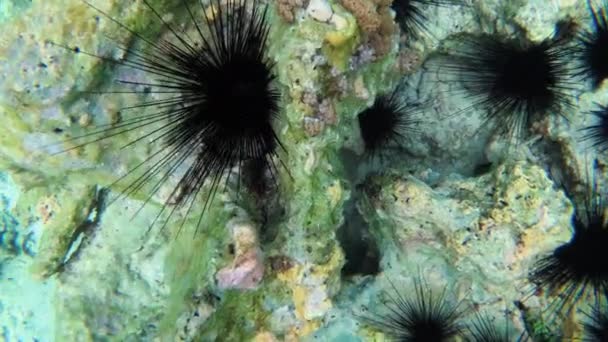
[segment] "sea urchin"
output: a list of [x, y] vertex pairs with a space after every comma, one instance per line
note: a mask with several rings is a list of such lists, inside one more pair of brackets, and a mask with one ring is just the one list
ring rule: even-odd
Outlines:
[[[142, 0], [146, 7], [171, 35], [172, 40], [162, 39], [158, 42], [145, 37], [91, 4], [87, 4], [143, 42], [144, 48], [119, 47], [129, 57], [121, 60], [91, 54], [78, 49], [73, 50], [142, 72], [154, 78], [152, 82], [117, 81], [123, 85], [147, 87], [146, 91], [133, 91], [142, 94], [157, 94], [161, 99], [149, 100], [122, 110], [126, 113], [133, 110], [139, 111], [133, 117], [75, 139], [90, 138], [80, 146], [129, 132], [136, 132], [139, 137], [129, 142], [126, 146], [145, 141], [160, 144], [151, 154], [119, 180], [131, 179], [118, 197], [125, 196], [139, 190], [149, 182], [153, 184], [146, 203], [157, 193], [162, 185], [172, 176], [178, 175], [178, 184], [172, 189], [169, 199], [177, 205], [170, 211], [169, 218], [177, 207], [186, 205], [190, 214], [195, 198], [208, 180], [210, 187], [198, 220], [197, 228], [205, 211], [229, 169], [252, 160], [277, 170], [273, 159], [277, 154], [277, 148], [282, 146], [272, 124], [278, 118], [280, 93], [273, 85], [273, 64], [266, 56], [269, 27], [265, 8], [260, 10], [258, 0], [211, 0], [211, 12], [199, 1], [200, 8], [188, 6], [187, 1], [182, 2], [196, 33], [190, 34], [169, 24], [148, 1]], [[158, 108], [153, 114], [143, 114], [145, 108]], [[166, 208], [166, 203], [160, 211], [158, 218]], [[197, 19], [199, 11], [206, 14]]]
[[566, 40], [557, 38], [534, 43], [523, 38], [503, 38], [495, 35], [483, 34], [476, 36], [466, 36], [459, 38], [453, 50], [447, 57], [445, 68], [450, 75], [455, 75], [466, 91], [465, 99], [472, 100], [472, 105], [464, 110], [479, 106], [484, 112], [484, 124], [491, 122], [498, 131], [512, 138], [521, 138], [524, 132], [535, 122], [550, 114], [564, 115], [565, 110], [572, 105], [568, 92], [570, 88], [570, 72], [566, 62], [570, 55], [571, 48]]
[[586, 195], [582, 205], [576, 205], [572, 222], [574, 231], [571, 240], [558, 247], [551, 253], [538, 260], [530, 274], [530, 280], [540, 289], [544, 290], [551, 296], [558, 296], [551, 303], [550, 307], [555, 313], [570, 312], [576, 302], [590, 294], [596, 295], [608, 292], [608, 259], [606, 255], [606, 246], [608, 246], [608, 227], [605, 214], [606, 205], [603, 197], [599, 192], [594, 172], [592, 184], [589, 191]]
[[439, 342], [448, 341], [461, 334], [464, 329], [458, 321], [462, 313], [459, 304], [453, 305], [447, 301], [445, 288], [439, 296], [435, 296], [419, 279], [414, 281], [414, 294], [410, 297], [405, 297], [393, 287], [396, 296], [389, 296], [389, 303], [385, 304], [388, 310], [387, 314], [377, 313], [366, 319], [370, 324], [382, 330], [395, 341], [406, 342]]
[[393, 146], [401, 147], [401, 143], [407, 133], [416, 132], [415, 125], [419, 122], [414, 117], [417, 107], [407, 105], [402, 101], [400, 91], [403, 87], [400, 85], [394, 89], [391, 93], [378, 96], [371, 107], [367, 108], [358, 114], [358, 121], [360, 130], [364, 145], [366, 155], [373, 157], [380, 155], [383, 149]]
[[608, 43], [608, 2], [604, 1], [602, 8], [598, 10], [593, 7], [589, 0], [588, 5], [593, 21], [593, 28], [590, 30], [583, 30], [579, 35], [579, 40], [582, 46], [581, 62], [582, 62], [580, 74], [585, 75], [591, 79], [594, 88], [598, 87], [604, 79], [608, 78]]
[[401, 31], [409, 37], [416, 37], [422, 32], [428, 32], [428, 28], [426, 22], [428, 19], [425, 6], [442, 6], [453, 5], [461, 2], [458, 0], [393, 0], [391, 7], [395, 12], [395, 18], [400, 27]]
[[581, 140], [586, 141], [590, 141], [591, 145], [596, 148], [601, 152], [607, 151], [608, 147], [608, 106], [596, 105], [599, 107], [590, 113], [597, 118], [597, 122], [593, 125], [588, 126], [582, 129], [585, 133]]

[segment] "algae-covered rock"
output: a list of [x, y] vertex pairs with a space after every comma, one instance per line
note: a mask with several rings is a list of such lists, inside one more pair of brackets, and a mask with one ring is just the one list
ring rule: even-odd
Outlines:
[[[386, 293], [396, 290], [406, 293], [412, 288], [412, 281], [421, 276], [437, 291], [446, 286], [450, 296], [464, 307], [475, 307], [496, 317], [504, 317], [504, 310], [510, 310], [509, 319], [512, 323], [512, 335], [516, 336], [523, 331], [522, 315], [512, 304], [517, 301], [530, 301], [530, 295], [540, 301], [526, 277], [536, 258], [549, 252], [571, 238], [570, 221], [573, 207], [562, 191], [555, 189], [543, 170], [527, 163], [509, 163], [498, 167], [482, 177], [447, 181], [432, 189], [415, 178], [390, 173], [368, 180], [367, 196], [358, 206], [364, 217], [368, 219], [371, 233], [376, 237], [383, 255], [381, 263], [384, 271], [373, 283], [368, 282], [352, 285], [349, 293], [340, 298], [343, 309], [338, 316], [362, 314], [361, 307], [377, 313], [381, 308], [380, 304]], [[336, 319], [335, 328], [352, 324], [352, 317]], [[375, 331], [365, 327], [360, 333], [371, 338]]]
[[3, 338], [7, 341], [46, 339], [52, 339], [56, 331], [56, 321], [52, 298], [56, 289], [54, 281], [41, 282], [31, 276], [30, 269], [37, 257], [43, 225], [36, 216], [35, 209], [23, 205], [23, 185], [18, 177], [11, 177], [7, 172], [0, 172], [0, 327]]
[[[92, 55], [119, 57], [125, 53], [117, 44], [123, 42], [145, 45], [133, 32], [143, 32], [148, 38], [162, 34], [162, 25], [141, 2], [93, 4], [99, 11], [79, 1], [67, 1], [62, 4], [37, 3], [26, 9], [27, 15], [9, 17], [10, 26], [29, 34], [2, 41], [2, 111], [7, 127], [1, 137], [1, 167], [11, 174], [23, 173], [24, 185], [16, 208], [25, 208], [21, 218], [12, 211], [15, 200], [3, 211], [3, 247], [12, 259], [24, 249], [32, 256], [20, 277], [35, 277], [31, 284], [49, 282], [54, 285], [51, 293], [46, 292], [50, 304], [39, 314], [48, 316], [52, 332], [36, 329], [32, 333], [49, 340], [96, 340], [109, 338], [117, 340], [164, 339], [199, 339], [203, 336], [225, 336], [227, 340], [241, 340], [255, 336], [263, 326], [270, 325], [271, 310], [262, 299], [272, 294], [273, 305], [297, 303], [299, 313], [292, 326], [277, 332], [297, 336], [310, 333], [331, 305], [331, 297], [335, 294], [342, 254], [332, 236], [340, 221], [341, 205], [348, 193], [332, 173], [330, 141], [305, 142], [296, 96], [285, 96], [285, 134], [301, 144], [290, 143], [288, 165], [295, 183], [281, 187], [287, 198], [298, 190], [293, 199], [297, 205], [284, 205], [291, 220], [274, 224], [281, 227], [275, 243], [261, 250], [258, 242], [244, 250], [242, 241], [232, 246], [230, 217], [235, 215], [250, 223], [248, 210], [256, 206], [245, 204], [239, 209], [235, 197], [218, 194], [213, 204], [207, 208], [201, 231], [195, 232], [199, 215], [183, 219], [186, 209], [178, 211], [170, 223], [157, 216], [167, 197], [147, 198], [144, 189], [124, 196], [124, 184], [117, 184], [111, 189], [104, 188], [148, 156], [150, 150], [144, 143], [117, 155], [117, 150], [138, 135], [129, 134], [81, 147], [79, 141], [65, 141], [69, 137], [85, 134], [98, 125], [115, 123], [128, 113], [119, 113], [120, 109], [140, 102], [142, 98], [131, 94], [88, 94], [90, 90], [112, 89], [112, 78], [152, 82], [144, 73], [110, 63]], [[247, 263], [249, 252], [254, 250], [256, 269], [269, 269], [265, 256], [282, 255], [293, 260], [295, 279], [278, 280], [271, 272], [253, 272], [250, 285], [236, 284], [234, 272]], [[290, 86], [298, 77], [311, 89], [316, 88], [314, 76], [306, 71], [310, 59], [290, 71], [286, 63], [295, 57], [277, 55], [278, 75], [283, 87]], [[317, 55], [325, 34], [337, 27], [315, 23], [311, 18], [308, 30], [300, 33], [310, 42], [311, 57]], [[153, 1], [148, 4], [160, 12], [185, 14], [182, 2]], [[27, 215], [40, 226], [35, 237], [18, 222]], [[6, 336], [27, 336], [15, 325], [10, 325]], [[328, 193], [324, 202], [312, 198], [322, 187]], [[318, 280], [312, 282], [304, 275], [317, 268]], [[244, 324], [233, 325], [228, 321], [240, 313]], [[120, 30], [110, 16], [134, 31]], [[250, 230], [261, 230], [260, 222], [251, 223]], [[238, 187], [231, 179], [227, 193]], [[254, 307], [242, 306], [246, 297]], [[271, 9], [270, 21], [279, 23]], [[322, 283], [333, 284], [326, 289], [316, 286]], [[286, 42], [305, 41], [291, 36]], [[227, 283], [240, 291], [225, 290]], [[273, 38], [278, 44], [279, 36], [273, 32]]]
[[[198, 35], [182, 0], [94, 1], [69, 0], [24, 2], [9, 0], [0, 2], [0, 114], [3, 123], [0, 137], [0, 328], [6, 341], [383, 341], [385, 335], [361, 321], [361, 313], [377, 309], [394, 283], [407, 292], [416, 276], [422, 274], [434, 290], [447, 285], [450, 299], [481, 308], [498, 317], [506, 307], [514, 335], [532, 321], [511, 303], [524, 300], [532, 313], [542, 311], [546, 299], [533, 292], [526, 275], [535, 259], [570, 238], [571, 205], [542, 167], [558, 165], [570, 183], [580, 183], [584, 148], [574, 133], [593, 120], [573, 111], [569, 122], [554, 116], [535, 127], [541, 138], [521, 144], [512, 155], [501, 149], [500, 137], [483, 127], [482, 113], [454, 90], [456, 86], [433, 64], [448, 42], [463, 34], [490, 32], [520, 36], [536, 41], [551, 34], [556, 20], [585, 15], [585, 7], [572, 1], [463, 1], [453, 5], [424, 6], [426, 30], [417, 39], [399, 33], [389, 1], [357, 0], [268, 1], [269, 59], [273, 62], [281, 108], [275, 129], [284, 147], [276, 164], [276, 183], [259, 192], [245, 190], [246, 179], [227, 178], [217, 189], [206, 183], [200, 193], [218, 190], [210, 203], [201, 195], [189, 206], [175, 206], [170, 195], [179, 176], [169, 174], [153, 197], [150, 192], [162, 175], [155, 172], [147, 186], [129, 188], [129, 172], [148, 159], [162, 142], [146, 140], [130, 145], [140, 135], [134, 130], [106, 139], [72, 139], [141, 115], [154, 115], [156, 108], [132, 107], [161, 97], [147, 93], [142, 85], [156, 82], [156, 75], [121, 64], [130, 53], [155, 51], [150, 46], [161, 39], [174, 40], [174, 34]], [[406, 103], [421, 105], [417, 132], [404, 138], [404, 144], [378, 163], [361, 157], [357, 114], [402, 81]], [[582, 112], [607, 99], [605, 86], [596, 92], [583, 91], [578, 103]], [[205, 0], [203, 5], [189, 8], [213, 21], [214, 8]], [[369, 268], [349, 264], [361, 246], [367, 249], [360, 260], [374, 264]]]

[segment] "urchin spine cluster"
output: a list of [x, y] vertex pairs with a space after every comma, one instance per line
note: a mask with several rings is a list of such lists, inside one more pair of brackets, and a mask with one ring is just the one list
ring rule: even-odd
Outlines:
[[439, 295], [433, 293], [422, 279], [416, 278], [414, 282], [413, 293], [408, 296], [401, 294], [391, 282], [393, 295], [389, 295], [389, 302], [384, 305], [388, 313], [374, 313], [371, 317], [364, 317], [368, 323], [383, 331], [396, 341], [410, 342], [435, 341], [439, 342], [448, 341], [464, 332], [464, 327], [459, 321], [463, 313], [459, 303], [453, 304], [447, 301], [445, 288]]
[[593, 29], [580, 31], [579, 38], [579, 42], [582, 46], [581, 53], [581, 62], [579, 75], [583, 75], [590, 79], [594, 88], [597, 88], [608, 76], [608, 63], [605, 62], [608, 60], [608, 1], [604, 0], [600, 8], [596, 8], [592, 5], [591, 0], [587, 1], [593, 25]]
[[394, 0], [391, 5], [391, 7], [395, 12], [395, 18], [402, 32], [409, 37], [416, 37], [423, 33], [428, 33], [429, 31], [427, 24], [428, 16], [427, 16], [425, 7], [430, 6], [445, 6], [459, 4], [462, 2], [458, 0]]
[[599, 104], [596, 104], [597, 108], [593, 111], [591, 113], [597, 120], [595, 124], [582, 128], [584, 134], [581, 141], [586, 141], [590, 142], [591, 146], [595, 148], [600, 152], [605, 152], [608, 148], [608, 106], [603, 106]]
[[512, 338], [506, 313], [504, 324], [497, 324], [494, 319], [487, 313], [476, 312], [474, 318], [465, 323], [465, 315], [468, 310], [464, 309], [462, 300], [455, 303], [449, 301], [446, 295], [447, 287], [438, 295], [431, 290], [422, 277], [418, 275], [418, 278], [414, 278], [413, 292], [405, 296], [391, 281], [391, 291], [387, 292], [388, 302], [382, 304], [383, 310], [374, 312], [369, 316], [362, 316], [362, 321], [382, 331], [393, 341], [408, 342], [444, 342], [458, 340], [470, 342], [510, 342]]
[[462, 111], [467, 111], [472, 108], [479, 107], [484, 111], [484, 124], [490, 124], [501, 133], [516, 139], [521, 138], [533, 122], [537, 121], [549, 115], [558, 115], [565, 116], [568, 109], [573, 107], [569, 92], [572, 88], [571, 73], [566, 60], [572, 56], [572, 48], [565, 40], [548, 38], [541, 42], [535, 43], [524, 39], [506, 38], [495, 35], [484, 34], [475, 36], [466, 36], [459, 39], [454, 49], [449, 53], [444, 70], [462, 84], [466, 98], [473, 104]]
[[608, 258], [602, 257], [608, 244], [608, 225], [605, 214], [606, 208], [605, 198], [599, 191], [594, 172], [591, 185], [581, 205], [576, 205], [572, 221], [574, 231], [570, 241], [558, 247], [554, 251], [538, 260], [530, 273], [530, 281], [554, 298], [549, 307], [551, 317], [555, 314], [566, 314], [570, 312], [578, 301], [585, 298], [608, 292]]
[[[272, 169], [272, 174], [276, 175], [277, 168], [273, 159], [277, 156], [277, 149], [282, 146], [272, 124], [278, 119], [280, 94], [274, 86], [273, 64], [266, 56], [269, 27], [266, 7], [261, 11], [257, 0], [212, 1], [214, 16], [203, 15], [204, 21], [196, 20], [195, 10], [206, 11], [201, 2], [199, 8], [192, 8], [184, 2], [189, 18], [196, 29], [194, 37], [181, 33], [167, 22], [146, 0], [144, 4], [169, 31], [176, 41], [164, 40], [153, 42], [119, 22], [91, 4], [87, 4], [143, 41], [149, 50], [123, 48], [130, 57], [125, 60], [111, 60], [116, 64], [142, 71], [156, 78], [151, 82], [143, 83], [118, 80], [122, 84], [147, 86], [150, 94], [159, 94], [163, 99], [146, 101], [129, 109], [158, 108], [154, 114], [138, 114], [115, 125], [75, 139], [95, 136], [95, 140], [85, 142], [79, 146], [116, 136], [134, 130], [141, 131], [140, 137], [128, 143], [127, 146], [140, 142], [144, 139], [163, 145], [119, 180], [131, 179], [119, 197], [131, 194], [152, 182], [152, 189], [146, 201], [147, 203], [164, 183], [181, 168], [186, 167], [170, 197], [177, 205], [170, 211], [169, 218], [178, 206], [187, 205], [189, 213], [197, 196], [204, 184], [209, 183], [210, 188], [199, 218], [199, 226], [204, 212], [213, 198], [228, 170], [249, 161], [256, 161], [260, 167]], [[167, 208], [164, 204], [158, 217]]]
[[[597, 89], [608, 76], [608, 41], [608, 1], [603, 0], [601, 8], [595, 8], [590, 1], [587, 2], [593, 25], [591, 29], [583, 30], [579, 33], [578, 38], [581, 48], [579, 52], [580, 62], [578, 75], [583, 76], [591, 81], [593, 88]], [[597, 123], [583, 128], [584, 134], [582, 138], [583, 141], [590, 141], [592, 147], [596, 147], [599, 152], [604, 152], [608, 147], [608, 106], [597, 104], [597, 108], [590, 113], [597, 118]]]
[[591, 312], [585, 311], [583, 313], [586, 318], [582, 323], [584, 334], [583, 341], [595, 342], [600, 341], [608, 341], [608, 293], [604, 293], [601, 297], [596, 299], [595, 303], [591, 308]]
[[382, 156], [383, 151], [391, 147], [403, 147], [402, 143], [406, 136], [416, 132], [416, 126], [420, 121], [415, 117], [418, 110], [416, 106], [406, 104], [401, 98], [402, 95], [403, 83], [395, 88], [388, 94], [379, 95], [375, 100], [373, 105], [360, 112], [357, 117], [360, 131], [366, 155], [373, 158], [378, 156]]
[[496, 324], [491, 316], [476, 313], [474, 320], [467, 326], [468, 333], [465, 340], [471, 342], [510, 342], [511, 338], [509, 334], [508, 326], [506, 324], [502, 330]]

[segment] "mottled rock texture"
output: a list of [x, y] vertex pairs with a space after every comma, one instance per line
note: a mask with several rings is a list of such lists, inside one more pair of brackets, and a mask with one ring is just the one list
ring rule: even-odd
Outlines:
[[[567, 118], [555, 117], [539, 124], [536, 137], [505, 153], [500, 137], [480, 127], [480, 112], [467, 106], [466, 98], [450, 91], [456, 87], [436, 66], [443, 47], [460, 34], [484, 32], [517, 33], [537, 42], [551, 34], [557, 19], [586, 16], [584, 1], [463, 1], [462, 5], [426, 7], [429, 31], [418, 38], [400, 36], [387, 0], [269, 1], [270, 38], [268, 55], [274, 62], [282, 108], [277, 130], [286, 147], [285, 170], [281, 170], [269, 201], [241, 191], [237, 196], [235, 181], [226, 182], [205, 214], [202, 227], [195, 235], [198, 217], [180, 210], [171, 222], [150, 227], [176, 179], [172, 179], [139, 211], [147, 197], [145, 187], [113, 202], [123, 189], [112, 183], [151, 153], [146, 143], [120, 148], [136, 136], [133, 132], [81, 147], [70, 139], [139, 112], [120, 110], [151, 98], [152, 94], [96, 93], [116, 89], [116, 79], [152, 83], [154, 76], [87, 55], [125, 57], [120, 44], [147, 49], [138, 37], [79, 0], [31, 1], [0, 1], [0, 188], [0, 328], [7, 340], [78, 341], [200, 340], [205, 341], [380, 341], [384, 335], [356, 319], [362, 310], [375, 308], [392, 281], [407, 292], [417, 274], [424, 274], [431, 287], [449, 286], [449, 297], [498, 315], [507, 307], [514, 334], [523, 331], [522, 314], [511, 304], [531, 294], [526, 275], [535, 258], [570, 238], [571, 203], [544, 171], [557, 168], [570, 183], [577, 184], [584, 180], [584, 154], [590, 150], [577, 138], [578, 130], [594, 120], [586, 112], [608, 99], [605, 86], [593, 92], [580, 85], [575, 109]], [[390, 91], [399, 80], [407, 84], [402, 96], [410, 103], [426, 103], [417, 132], [381, 162], [363, 159], [356, 115], [380, 94]], [[99, 1], [91, 2], [113, 18], [154, 41], [171, 34], [141, 1]], [[180, 0], [148, 1], [170, 23], [190, 33], [195, 33]], [[358, 252], [374, 271], [343, 273], [342, 267]], [[534, 296], [526, 302], [532, 308], [542, 308], [545, 298]], [[349, 241], [337, 231], [354, 222]]]

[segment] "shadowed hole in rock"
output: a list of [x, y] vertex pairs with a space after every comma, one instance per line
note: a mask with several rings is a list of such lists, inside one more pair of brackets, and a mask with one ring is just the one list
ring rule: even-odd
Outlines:
[[345, 220], [343, 225], [337, 230], [337, 238], [344, 252], [346, 261], [341, 271], [342, 277], [349, 277], [355, 275], [376, 275], [380, 270], [380, 257], [377, 245], [373, 237], [369, 231], [369, 227], [354, 205], [355, 201], [351, 200], [345, 205], [344, 214]]

